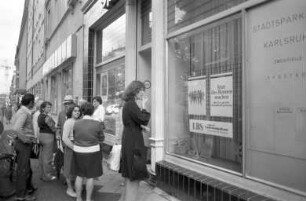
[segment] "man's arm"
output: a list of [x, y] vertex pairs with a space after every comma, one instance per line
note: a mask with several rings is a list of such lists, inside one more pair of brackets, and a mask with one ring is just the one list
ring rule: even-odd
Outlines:
[[25, 113], [18, 114], [19, 116], [17, 117], [13, 127], [13, 129], [17, 131], [18, 132], [17, 136], [22, 142], [27, 143], [31, 143], [33, 140], [32, 141], [31, 137], [25, 135], [24, 130], [23, 130], [25, 122], [26, 122], [27, 116]]

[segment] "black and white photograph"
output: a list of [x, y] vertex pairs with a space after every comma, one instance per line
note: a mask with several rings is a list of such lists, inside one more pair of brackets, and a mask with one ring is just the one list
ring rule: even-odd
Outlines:
[[9, 0], [1, 0], [0, 12], [0, 201], [238, 201], [306, 201], [306, 0]]

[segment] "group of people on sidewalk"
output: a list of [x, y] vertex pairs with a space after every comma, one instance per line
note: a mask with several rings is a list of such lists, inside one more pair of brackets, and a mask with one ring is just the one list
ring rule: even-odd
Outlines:
[[[94, 97], [92, 103], [86, 102], [81, 105], [75, 104], [71, 95], [67, 95], [64, 99], [64, 103], [65, 109], [59, 113], [58, 117], [57, 126], [51, 115], [52, 106], [51, 102], [40, 100], [36, 100], [33, 94], [28, 93], [24, 95], [21, 101], [21, 106], [13, 118], [13, 129], [18, 132], [15, 141], [15, 147], [17, 168], [16, 175], [16, 195], [15, 200], [36, 200], [33, 194], [37, 188], [32, 184], [32, 172], [30, 162], [31, 152], [33, 152], [33, 147], [39, 145], [40, 149], [39, 156], [40, 179], [47, 182], [54, 180], [56, 176], [54, 168], [54, 152], [58, 149], [56, 141], [63, 142], [64, 161], [63, 174], [65, 176], [67, 185], [67, 196], [76, 197], [76, 201], [82, 201], [82, 191], [84, 181], [86, 188], [86, 201], [91, 201], [94, 184], [94, 178], [100, 177], [103, 173], [102, 164], [102, 149], [104, 138], [104, 117], [105, 113], [101, 97], [99, 96]], [[139, 81], [133, 81], [126, 88], [122, 96], [124, 103], [122, 110], [122, 121], [124, 126], [122, 138], [122, 144], [120, 166], [120, 172], [125, 179], [125, 189], [120, 200], [123, 201], [132, 201], [136, 200], [139, 185], [139, 181], [146, 179], [149, 176], [145, 166], [146, 160], [146, 150], [144, 143], [142, 132], [142, 125], [147, 125], [150, 119], [150, 114], [146, 109], [146, 103], [148, 99], [144, 95], [145, 87], [143, 83]], [[36, 111], [32, 112], [34, 107], [36, 107]]]

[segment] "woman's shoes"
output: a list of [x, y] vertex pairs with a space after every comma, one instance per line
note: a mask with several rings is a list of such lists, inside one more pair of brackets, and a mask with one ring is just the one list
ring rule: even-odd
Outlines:
[[26, 197], [17, 197], [16, 196], [15, 201], [32, 201], [36, 200], [36, 197], [35, 197], [31, 195], [27, 195]]
[[66, 193], [68, 196], [72, 197], [76, 197], [76, 192], [75, 192], [71, 190], [67, 190]]
[[48, 178], [41, 178], [42, 181], [52, 181], [56, 179], [58, 177], [54, 176], [52, 176]]

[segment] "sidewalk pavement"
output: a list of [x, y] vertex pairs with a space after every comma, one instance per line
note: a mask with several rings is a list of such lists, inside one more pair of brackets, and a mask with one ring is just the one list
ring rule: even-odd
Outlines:
[[[124, 188], [122, 185], [124, 180], [120, 174], [114, 171], [110, 170], [107, 166], [105, 161], [102, 161], [104, 174], [102, 176], [94, 180], [94, 185], [93, 200], [96, 201], [119, 201]], [[64, 185], [64, 179], [62, 175], [60, 179], [55, 181], [47, 182], [41, 181], [39, 178], [39, 165], [37, 159], [31, 159], [31, 164], [33, 172], [33, 184], [39, 188], [35, 193], [36, 199], [38, 201], [72, 201], [76, 200], [66, 195], [66, 190], [67, 186]], [[137, 201], [179, 201], [179, 200], [171, 196], [160, 189], [151, 185], [144, 181], [140, 182], [139, 195], [138, 193]], [[0, 201], [4, 200], [9, 201], [14, 201], [14, 196], [8, 199], [0, 199]]]
[[[100, 178], [95, 179], [94, 184], [93, 201], [119, 201], [124, 188], [123, 183], [124, 180], [119, 173], [109, 170], [106, 166], [105, 162], [103, 162], [103, 169], [104, 173]], [[38, 201], [73, 201], [76, 199], [69, 197], [66, 193], [66, 185], [64, 185], [64, 178], [62, 177], [58, 180], [47, 182], [41, 181], [39, 178], [39, 171], [38, 160], [34, 159], [31, 160], [33, 173], [33, 184], [39, 188], [35, 193], [36, 199]], [[140, 182], [139, 193], [136, 201], [179, 201], [179, 200], [171, 196], [160, 189], [151, 185], [144, 181]], [[0, 199], [1, 200], [14, 201], [14, 196], [8, 199]], [[83, 198], [85, 198], [85, 194], [83, 194]]]

